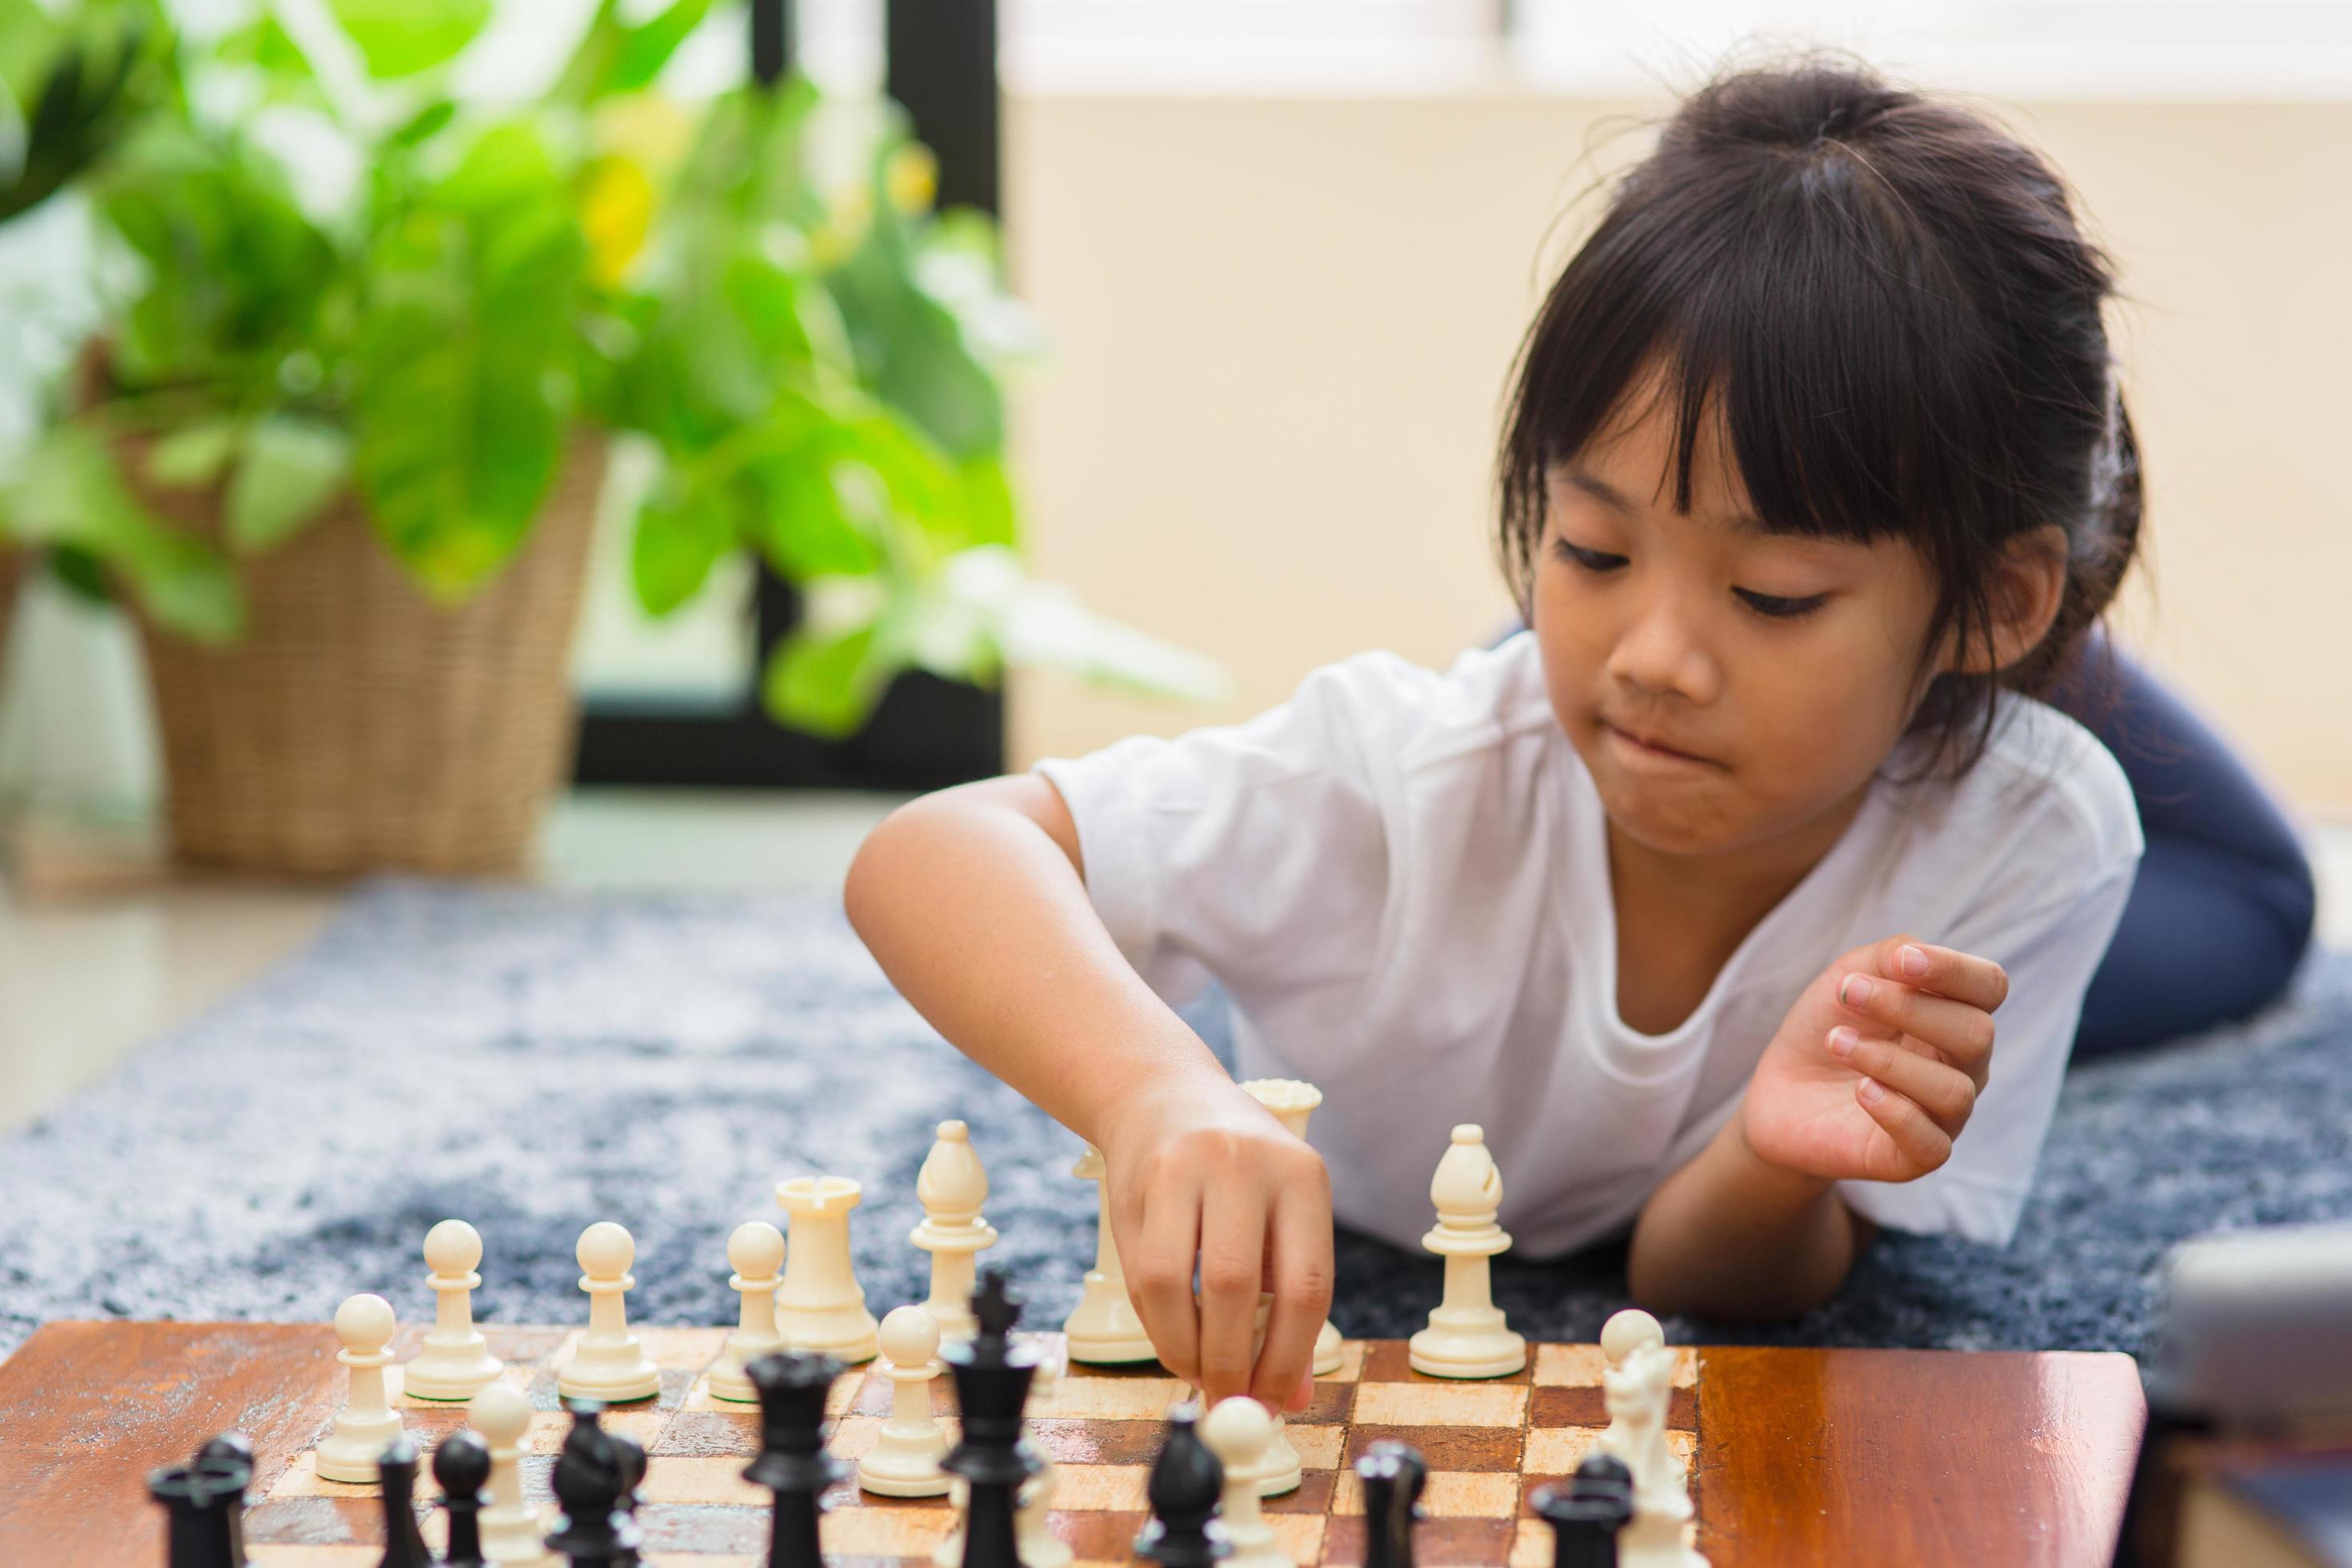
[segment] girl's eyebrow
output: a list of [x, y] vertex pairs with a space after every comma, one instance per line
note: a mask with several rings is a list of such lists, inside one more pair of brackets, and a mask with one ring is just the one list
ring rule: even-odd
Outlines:
[[[1620, 513], [1631, 516], [1636, 510], [1619, 490], [1605, 480], [1572, 463], [1558, 470], [1569, 483]], [[1730, 531], [1744, 537], [1762, 538], [1769, 532], [1759, 519], [1750, 513], [1740, 511], [1726, 515], [1721, 521]]]

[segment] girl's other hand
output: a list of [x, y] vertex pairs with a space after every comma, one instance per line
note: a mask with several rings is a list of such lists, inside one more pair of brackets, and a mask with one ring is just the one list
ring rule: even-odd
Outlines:
[[[1131, 1298], [1163, 1365], [1201, 1390], [1206, 1404], [1247, 1393], [1276, 1412], [1303, 1409], [1310, 1394], [1313, 1346], [1329, 1309], [1333, 1279], [1333, 1230], [1328, 1175], [1318, 1155], [1231, 1081], [1199, 1079], [1134, 1098], [1102, 1131], [1112, 1227]], [[1263, 1346], [1252, 1356], [1260, 1291], [1274, 1293]]]
[[1993, 1013], [2006, 998], [2009, 980], [2000, 966], [1988, 960], [1899, 935], [1843, 955], [1811, 984], [1787, 1016], [1754, 1071], [1738, 1115], [1747, 1144], [1765, 1163], [1822, 1178], [1907, 1182], [1943, 1165], [1988, 1079], [1994, 1038]]

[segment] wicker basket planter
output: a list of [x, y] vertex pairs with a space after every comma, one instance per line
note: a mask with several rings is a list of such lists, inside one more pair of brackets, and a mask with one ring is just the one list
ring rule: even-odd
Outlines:
[[[457, 608], [436, 605], [401, 570], [349, 496], [288, 542], [240, 567], [249, 603], [247, 635], [223, 647], [192, 644], [141, 621], [159, 723], [173, 853], [186, 861], [250, 871], [338, 877], [387, 869], [450, 876], [509, 876], [525, 868], [544, 805], [569, 773], [578, 726], [569, 661], [604, 462], [602, 445], [574, 446], [525, 545], [486, 587]], [[142, 499], [173, 522], [218, 537], [219, 497], [212, 492], [149, 492]]]

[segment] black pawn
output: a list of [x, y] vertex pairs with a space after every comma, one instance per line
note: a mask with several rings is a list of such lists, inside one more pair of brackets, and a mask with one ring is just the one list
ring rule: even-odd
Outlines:
[[844, 1368], [831, 1357], [803, 1352], [785, 1352], [759, 1357], [744, 1368], [760, 1396], [763, 1449], [743, 1473], [746, 1479], [774, 1490], [769, 1568], [823, 1568], [818, 1525], [824, 1489], [848, 1473], [849, 1466], [824, 1451], [824, 1406], [828, 1391]]
[[1567, 1487], [1549, 1486], [1538, 1489], [1530, 1499], [1530, 1506], [1555, 1531], [1555, 1568], [1617, 1568], [1617, 1534], [1633, 1517], [1632, 1479], [1628, 1468], [1612, 1455], [1594, 1453], [1580, 1465], [1573, 1480]]
[[546, 1545], [576, 1564], [614, 1565], [630, 1562], [638, 1543], [635, 1524], [617, 1509], [625, 1483], [619, 1453], [597, 1420], [605, 1406], [598, 1401], [577, 1399], [565, 1402], [573, 1422], [554, 1468], [553, 1489], [563, 1514], [557, 1530], [546, 1538]]
[[445, 1568], [486, 1568], [480, 1543], [478, 1515], [490, 1500], [486, 1491], [491, 1463], [488, 1442], [472, 1430], [458, 1430], [444, 1440], [433, 1458], [433, 1472], [443, 1492], [442, 1506], [447, 1515], [447, 1547]]
[[1406, 1443], [1385, 1439], [1372, 1443], [1353, 1467], [1361, 1483], [1368, 1535], [1363, 1568], [1413, 1568], [1413, 1525], [1423, 1517], [1420, 1501], [1426, 1481], [1426, 1467], [1421, 1456]]
[[[647, 1457], [642, 1444], [626, 1433], [614, 1431], [605, 1435], [614, 1450], [622, 1481], [622, 1490], [617, 1504], [620, 1513], [634, 1525], [639, 1502], [638, 1489], [643, 1481], [647, 1465]], [[621, 1557], [614, 1559], [618, 1568], [639, 1568], [640, 1557], [634, 1540]]]
[[381, 1496], [384, 1518], [386, 1548], [378, 1568], [433, 1568], [433, 1561], [419, 1533], [414, 1506], [420, 1459], [415, 1444], [404, 1434], [394, 1438], [386, 1447], [379, 1460]]
[[1232, 1547], [1222, 1522], [1215, 1518], [1224, 1480], [1222, 1463], [1197, 1435], [1198, 1408], [1188, 1404], [1170, 1414], [1165, 1437], [1146, 1488], [1154, 1516], [1135, 1542], [1138, 1556], [1170, 1568], [1202, 1568], [1229, 1554]]
[[1019, 1305], [1008, 1293], [1002, 1269], [986, 1269], [971, 1302], [979, 1327], [973, 1340], [941, 1350], [954, 1377], [963, 1439], [942, 1461], [942, 1468], [968, 1483], [962, 1568], [1020, 1568], [1016, 1541], [1017, 1490], [1042, 1466], [1042, 1461], [1023, 1436], [1023, 1411], [1040, 1358], [1034, 1347], [1013, 1343], [1011, 1335], [1019, 1316]]
[[239, 1485], [230, 1513], [231, 1547], [236, 1562], [245, 1563], [242, 1520], [250, 1478], [257, 1463], [251, 1441], [242, 1433], [232, 1431], [215, 1436], [198, 1451], [194, 1462], [198, 1467], [211, 1467], [216, 1469], [242, 1469], [247, 1479]]
[[241, 1543], [240, 1510], [252, 1477], [250, 1464], [230, 1456], [200, 1456], [189, 1466], [162, 1468], [150, 1473], [146, 1481], [152, 1498], [167, 1510], [167, 1568], [247, 1568]]

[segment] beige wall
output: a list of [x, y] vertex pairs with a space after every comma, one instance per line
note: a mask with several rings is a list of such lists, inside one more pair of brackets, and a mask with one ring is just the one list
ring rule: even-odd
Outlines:
[[[1312, 665], [1375, 645], [1439, 665], [1508, 608], [1488, 555], [1489, 462], [1510, 357], [1546, 282], [1598, 211], [1592, 197], [1547, 233], [1597, 169], [1587, 142], [1598, 121], [1664, 107], [1503, 94], [1396, 100], [1016, 97], [1006, 105], [1006, 210], [1014, 285], [1041, 314], [1056, 353], [1021, 395], [1018, 439], [1035, 565], [1113, 615], [1218, 656], [1234, 675], [1234, 697], [1218, 710], [1175, 710], [1036, 676], [1015, 686], [1011, 748], [1017, 762], [1250, 713], [1282, 700]], [[2309, 812], [2352, 815], [2352, 553], [2338, 459], [2352, 425], [2352, 104], [2160, 105], [1989, 104], [2051, 153], [2077, 186], [2138, 303], [2122, 309], [2119, 342], [2147, 471], [2156, 602], [2136, 586], [2119, 624]], [[1614, 167], [1643, 145], [1638, 132], [1602, 146], [1598, 167]]]

